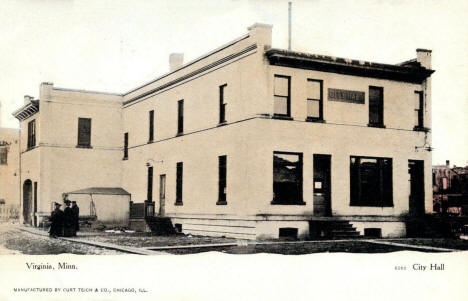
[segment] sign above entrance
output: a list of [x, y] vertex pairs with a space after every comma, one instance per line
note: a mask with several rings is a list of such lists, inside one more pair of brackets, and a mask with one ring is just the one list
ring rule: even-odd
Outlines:
[[333, 101], [346, 102], [350, 103], [363, 104], [365, 103], [365, 92], [339, 89], [328, 88], [328, 100]]

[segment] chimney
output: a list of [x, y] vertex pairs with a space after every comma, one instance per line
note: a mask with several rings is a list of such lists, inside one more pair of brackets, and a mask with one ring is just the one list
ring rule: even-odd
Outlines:
[[264, 49], [268, 49], [271, 48], [272, 40], [272, 25], [259, 23], [256, 23], [249, 27], [248, 26], [249, 33], [252, 38], [257, 41], [257, 43], [260, 47], [262, 44]]
[[417, 48], [419, 49], [416, 49], [417, 56], [416, 60], [420, 63], [422, 67], [424, 67], [428, 69], [431, 69], [431, 60], [432, 50]]
[[32, 99], [33, 101], [33, 97], [28, 95], [25, 95], [24, 98], [24, 105], [25, 105], [31, 102]]
[[449, 167], [450, 167], [450, 161], [448, 160], [446, 160], [446, 166]]
[[183, 63], [183, 59], [184, 55], [183, 53], [171, 53], [169, 56], [169, 71], [171, 72], [182, 67]]

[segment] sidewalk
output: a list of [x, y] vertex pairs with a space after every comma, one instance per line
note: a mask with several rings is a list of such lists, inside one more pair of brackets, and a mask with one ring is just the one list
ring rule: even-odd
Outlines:
[[[85, 239], [80, 239], [80, 237], [94, 236], [103, 234], [97, 234], [94, 232], [87, 232], [81, 233], [80, 231], [80, 235], [74, 238], [66, 237], [59, 237], [56, 239], [67, 241], [84, 244], [107, 249], [119, 251], [132, 254], [149, 255], [166, 255], [170, 253], [158, 251], [154, 251], [142, 248], [137, 248], [119, 245], [108, 243], [94, 241], [90, 241]], [[28, 227], [20, 226], [20, 230], [33, 234], [49, 237], [48, 232], [37, 228], [32, 228]]]

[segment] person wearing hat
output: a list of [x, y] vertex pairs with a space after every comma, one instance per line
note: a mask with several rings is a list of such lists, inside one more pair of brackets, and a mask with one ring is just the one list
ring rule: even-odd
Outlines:
[[54, 207], [55, 207], [51, 214], [50, 220], [51, 224], [49, 232], [50, 237], [56, 238], [63, 235], [63, 230], [64, 214], [62, 210], [60, 208], [61, 204], [55, 202]]
[[72, 210], [70, 207], [71, 201], [67, 199], [65, 199], [64, 202], [66, 206], [64, 209], [63, 214], [64, 212], [64, 235], [65, 237], [69, 237], [73, 236], [74, 229], [73, 214]]
[[73, 233], [74, 235], [72, 236], [76, 236], [76, 232], [79, 231], [79, 208], [77, 205], [76, 201], [72, 201], [72, 207], [71, 207], [73, 215], [74, 233]]

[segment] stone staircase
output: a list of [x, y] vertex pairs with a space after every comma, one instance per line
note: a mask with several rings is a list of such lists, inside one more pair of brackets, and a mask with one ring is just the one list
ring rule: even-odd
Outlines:
[[167, 235], [176, 234], [176, 231], [172, 223], [170, 218], [166, 217], [152, 216], [145, 218], [146, 222], [147, 225], [151, 232], [156, 235]]
[[309, 222], [309, 239], [343, 239], [362, 238], [359, 232], [352, 225], [349, 221], [345, 220], [313, 220]]

